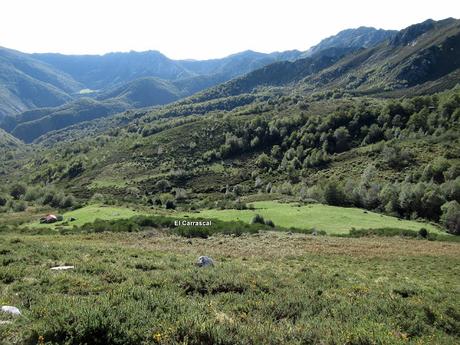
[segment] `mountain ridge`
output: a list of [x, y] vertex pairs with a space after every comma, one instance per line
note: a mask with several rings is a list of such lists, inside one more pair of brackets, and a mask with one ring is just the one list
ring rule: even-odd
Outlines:
[[[71, 126], [79, 122], [103, 118], [128, 109], [163, 105], [188, 97], [187, 102], [201, 102], [218, 98], [250, 93], [260, 87], [281, 87], [300, 83], [305, 91], [310, 92], [316, 89], [334, 88], [359, 92], [389, 91], [408, 86], [417, 86], [424, 78], [441, 78], [456, 68], [455, 63], [450, 69], [439, 71], [436, 77], [429, 67], [425, 67], [425, 77], [421, 76], [420, 68], [412, 69], [427, 59], [441, 58], [445, 55], [435, 48], [424, 51], [425, 55], [416, 56], [417, 48], [403, 43], [416, 34], [425, 38], [421, 41], [427, 48], [443, 42], [446, 34], [454, 32], [457, 21], [451, 18], [438, 22], [428, 20], [399, 31], [388, 31], [365, 27], [344, 30], [323, 40], [304, 53], [296, 50], [266, 54], [249, 50], [218, 59], [200, 60], [172, 60], [157, 51], [118, 53], [111, 53], [100, 56], [91, 55], [69, 56], [58, 54], [31, 54], [50, 68], [62, 68], [67, 76], [78, 78], [76, 86], [90, 88], [104, 86], [101, 90], [75, 93], [64, 101], [65, 106], [48, 107], [0, 119], [0, 126], [29, 143], [47, 132]], [[395, 53], [414, 58], [399, 64], [397, 68], [392, 68], [382, 59], [394, 60]], [[145, 61], [155, 61], [148, 69], [144, 69]], [[96, 70], [92, 82], [88, 84], [88, 77]], [[385, 74], [387, 69], [392, 69], [391, 79]], [[375, 84], [374, 79], [384, 80], [384, 84]], [[452, 46], [445, 47], [455, 48], [458, 42], [454, 39]], [[434, 38], [433, 31], [442, 38]], [[436, 87], [442, 91], [442, 82]], [[79, 101], [85, 96], [87, 101]], [[108, 64], [101, 68], [107, 59]]]

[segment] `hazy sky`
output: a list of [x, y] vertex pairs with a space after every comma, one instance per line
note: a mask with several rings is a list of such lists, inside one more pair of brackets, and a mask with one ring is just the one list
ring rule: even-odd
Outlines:
[[452, 0], [409, 1], [401, 0], [355, 0], [341, 1], [319, 0], [314, 1], [286, 0], [275, 1], [265, 0], [129, 0], [0, 0], [0, 45], [26, 52], [58, 52], [68, 54], [101, 54], [113, 51], [129, 51], [158, 50], [172, 58], [191, 58], [200, 59], [221, 57], [248, 49], [264, 52], [278, 51], [294, 49], [305, 50], [322, 39], [346, 28], [352, 28], [364, 25], [387, 29], [400, 29], [428, 18], [441, 19], [448, 17], [460, 18], [460, 1]]

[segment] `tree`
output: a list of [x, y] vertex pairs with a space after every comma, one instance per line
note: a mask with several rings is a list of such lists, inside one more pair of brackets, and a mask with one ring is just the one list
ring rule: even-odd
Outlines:
[[460, 177], [458, 177], [454, 180], [449, 180], [441, 185], [441, 189], [445, 198], [449, 201], [454, 200], [460, 202]]
[[435, 182], [440, 183], [444, 182], [444, 173], [450, 168], [450, 164], [448, 160], [442, 157], [435, 159], [432, 165], [433, 178]]
[[333, 181], [330, 181], [325, 185], [324, 190], [324, 198], [327, 203], [327, 204], [331, 205], [340, 206], [345, 204], [345, 196], [342, 191], [337, 182]]
[[281, 149], [279, 145], [274, 145], [271, 150], [271, 156], [277, 159], [281, 159], [282, 158], [282, 154]]
[[69, 166], [66, 174], [69, 178], [73, 178], [81, 174], [84, 170], [84, 166], [82, 161], [78, 160], [79, 161], [74, 162]]
[[336, 152], [342, 152], [348, 149], [349, 144], [350, 136], [348, 129], [342, 126], [342, 127], [337, 128], [334, 132], [335, 144], [335, 148]]
[[7, 200], [5, 196], [1, 195], [0, 196], [0, 207], [3, 206], [5, 206], [7, 202]]
[[384, 133], [382, 129], [378, 125], [374, 123], [370, 127], [367, 135], [364, 140], [364, 144], [370, 144], [375, 143], [383, 139], [383, 135]]
[[420, 215], [429, 219], [438, 220], [441, 212], [440, 208], [446, 201], [443, 196], [439, 186], [434, 184], [433, 184], [428, 187], [423, 196], [421, 200], [422, 202], [422, 209], [419, 213]]
[[13, 198], [17, 200], [26, 193], [26, 188], [24, 184], [20, 183], [15, 183], [10, 189], [10, 194]]
[[155, 185], [155, 188], [159, 191], [163, 192], [167, 192], [171, 189], [171, 185], [168, 180], [162, 179], [158, 181], [157, 181]]
[[384, 208], [385, 212], [390, 213], [390, 214], [398, 211], [398, 194], [397, 187], [393, 184], [389, 183], [384, 185], [379, 194], [379, 199], [381, 204]]
[[399, 204], [401, 211], [408, 215], [409, 215], [415, 212], [419, 212], [422, 208], [422, 198], [425, 193], [426, 187], [425, 183], [417, 183], [416, 185], [408, 183], [403, 183], [401, 186], [401, 190], [399, 196]]
[[261, 154], [260, 154], [256, 160], [256, 164], [259, 168], [263, 169], [267, 169], [271, 167], [273, 165], [273, 161], [272, 160], [267, 154], [263, 153]]
[[441, 222], [446, 228], [449, 232], [453, 234], [460, 235], [460, 204], [456, 201], [451, 201], [442, 205], [441, 208], [442, 213], [441, 218]]
[[458, 164], [451, 165], [443, 174], [444, 174], [444, 178], [446, 181], [449, 180], [453, 180], [460, 176], [460, 164], [456, 163]]
[[76, 202], [74, 197], [72, 196], [74, 195], [66, 195], [62, 201], [61, 206], [63, 208], [69, 208], [75, 205]]

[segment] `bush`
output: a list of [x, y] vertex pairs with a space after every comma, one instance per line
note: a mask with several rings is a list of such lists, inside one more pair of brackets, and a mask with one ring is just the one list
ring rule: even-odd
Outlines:
[[94, 193], [91, 199], [92, 202], [100, 203], [104, 203], [105, 199], [105, 196], [103, 194], [99, 193], [95, 193], [95, 195]]
[[167, 200], [165, 204], [165, 208], [168, 209], [175, 209], [176, 207], [175, 203], [171, 200]]
[[271, 220], [266, 220], [265, 223], [266, 225], [271, 227], [274, 228], [275, 226], [274, 222]]
[[171, 186], [168, 180], [163, 179], [156, 182], [155, 186], [156, 190], [163, 192], [167, 192], [170, 191], [171, 187]]
[[456, 201], [451, 201], [442, 205], [441, 208], [442, 213], [441, 218], [441, 222], [446, 228], [449, 232], [456, 235], [460, 235], [460, 204]]
[[22, 212], [26, 210], [27, 206], [25, 202], [23, 201], [17, 201], [19, 202], [14, 202], [12, 206], [14, 212]]
[[423, 238], [427, 238], [428, 236], [428, 230], [424, 228], [421, 228], [418, 233], [419, 236]]
[[68, 196], [65, 196], [61, 203], [61, 207], [64, 208], [70, 208], [74, 206], [76, 202], [75, 198], [71, 195], [66, 195]]
[[20, 183], [15, 183], [10, 189], [10, 194], [13, 198], [17, 200], [26, 193], [26, 189], [27, 190], [24, 184]]
[[324, 198], [328, 205], [340, 206], [345, 204], [346, 202], [346, 198], [343, 192], [338, 184], [334, 181], [329, 181], [324, 188]]
[[40, 187], [36, 187], [32, 188], [29, 188], [26, 192], [24, 196], [24, 200], [29, 201], [34, 201], [40, 198], [40, 197], [43, 193], [43, 192]]
[[80, 161], [76, 161], [70, 164], [65, 175], [66, 176], [72, 179], [73, 178], [77, 177], [79, 175], [84, 172], [85, 168], [83, 162], [79, 160]]
[[252, 224], [265, 224], [264, 218], [261, 215], [257, 214], [252, 218], [251, 223]]

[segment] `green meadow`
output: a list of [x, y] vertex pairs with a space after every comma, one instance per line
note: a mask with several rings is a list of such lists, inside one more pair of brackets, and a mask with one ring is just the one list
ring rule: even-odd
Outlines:
[[260, 201], [249, 204], [255, 209], [241, 210], [230, 209], [222, 210], [210, 209], [191, 214], [191, 215], [206, 218], [214, 218], [226, 221], [240, 220], [246, 222], [250, 222], [257, 213], [267, 219], [272, 220], [276, 225], [288, 228], [293, 227], [303, 229], [312, 229], [323, 230], [330, 234], [339, 234], [348, 233], [352, 228], [361, 229], [394, 228], [418, 231], [422, 228], [426, 228], [429, 232], [441, 233], [438, 227], [428, 223], [422, 222], [403, 220], [397, 218], [355, 208], [347, 208], [318, 204], [301, 205], [297, 203], [282, 203], [275, 201]]
[[[126, 207], [106, 206], [105, 205], [93, 204], [71, 211], [63, 213], [63, 221], [51, 224], [40, 224], [37, 215], [37, 220], [24, 224], [23, 227], [40, 228], [46, 228], [67, 227], [80, 226], [94, 221], [97, 219], [107, 220], [124, 219], [132, 217], [141, 214], [141, 212]], [[70, 218], [75, 218], [75, 221], [69, 221]]]
[[[126, 219], [138, 215], [162, 215], [172, 217], [198, 217], [208, 219], [216, 219], [229, 222], [234, 221], [241, 221], [249, 223], [256, 214], [263, 216], [265, 220], [272, 220], [276, 226], [288, 228], [324, 230], [329, 234], [346, 234], [352, 229], [375, 229], [388, 228], [417, 231], [424, 228], [433, 233], [444, 233], [438, 226], [425, 222], [404, 220], [356, 208], [348, 208], [317, 204], [302, 205], [298, 203], [284, 203], [276, 201], [258, 201], [249, 204], [253, 209], [240, 210], [232, 209], [221, 210], [211, 209], [202, 210], [198, 212], [185, 212], [167, 211], [158, 209], [143, 211], [120, 206], [90, 205], [63, 214], [64, 221], [52, 224], [39, 224], [38, 219], [22, 225], [33, 228], [49, 228], [81, 226], [87, 223], [93, 223], [96, 219], [109, 220]], [[69, 222], [70, 217], [77, 219], [75, 221]]]

